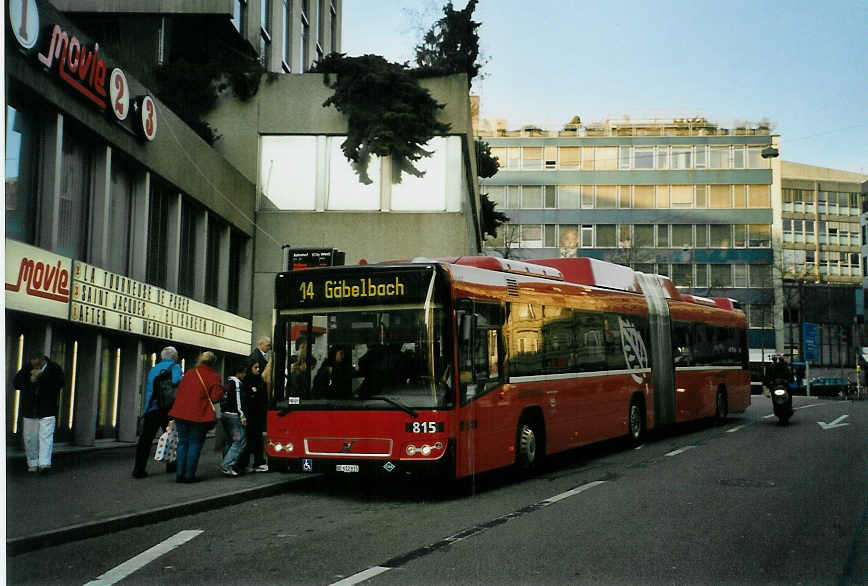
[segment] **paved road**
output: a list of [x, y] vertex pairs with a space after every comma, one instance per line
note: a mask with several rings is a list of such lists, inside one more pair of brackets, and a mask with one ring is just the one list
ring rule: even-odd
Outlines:
[[[520, 483], [501, 473], [482, 477], [469, 495], [453, 498], [436, 486], [400, 483], [367, 491], [353, 478], [310, 477], [282, 495], [8, 558], [9, 584], [84, 584], [102, 575], [106, 584], [125, 576], [121, 584], [185, 583], [190, 584], [356, 583], [367, 578], [371, 584], [562, 583], [585, 584], [677, 583], [682, 584], [863, 584], [868, 547], [866, 536], [868, 404], [796, 397], [797, 413], [788, 427], [776, 425], [767, 398], [754, 396], [754, 406], [722, 427], [694, 426], [656, 437], [635, 451], [615, 442], [562, 455], [543, 475]], [[141, 555], [161, 543], [162, 549]]]

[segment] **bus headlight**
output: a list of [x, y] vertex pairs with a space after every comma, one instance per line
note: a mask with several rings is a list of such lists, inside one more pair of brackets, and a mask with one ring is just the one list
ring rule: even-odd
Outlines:
[[294, 451], [294, 447], [292, 443], [288, 442], [284, 444], [280, 442], [276, 442], [269, 440], [268, 445], [277, 453], [285, 451], [289, 453]]
[[413, 444], [408, 444], [405, 449], [406, 454], [411, 457], [418, 455], [425, 457], [431, 456], [435, 452], [439, 451], [443, 449], [443, 443], [439, 441], [432, 445], [424, 444], [420, 447], [418, 447]]

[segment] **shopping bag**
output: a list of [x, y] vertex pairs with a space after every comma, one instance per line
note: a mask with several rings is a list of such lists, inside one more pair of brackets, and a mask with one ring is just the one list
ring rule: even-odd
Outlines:
[[176, 453], [178, 442], [178, 434], [175, 428], [175, 423], [172, 419], [167, 425], [166, 429], [160, 437], [158, 441], [154, 459], [158, 462], [174, 462], [176, 458]]

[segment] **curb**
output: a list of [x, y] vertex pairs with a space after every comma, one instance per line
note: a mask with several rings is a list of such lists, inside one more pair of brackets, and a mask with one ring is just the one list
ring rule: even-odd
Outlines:
[[280, 494], [288, 490], [291, 485], [312, 478], [308, 476], [302, 476], [298, 478], [289, 479], [262, 486], [237, 491], [232, 493], [199, 499], [114, 517], [89, 523], [83, 523], [64, 527], [31, 535], [8, 539], [6, 543], [7, 556], [14, 556], [53, 546], [107, 534], [123, 530], [217, 509], [249, 501], [253, 499], [263, 498]]

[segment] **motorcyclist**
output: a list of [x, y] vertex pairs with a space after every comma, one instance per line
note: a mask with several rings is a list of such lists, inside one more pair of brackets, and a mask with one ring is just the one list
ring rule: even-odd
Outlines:
[[772, 357], [772, 364], [767, 372], [766, 381], [767, 387], [771, 390], [775, 389], [775, 385], [783, 385], [788, 386], [793, 377], [789, 366], [782, 356], [777, 355]]

